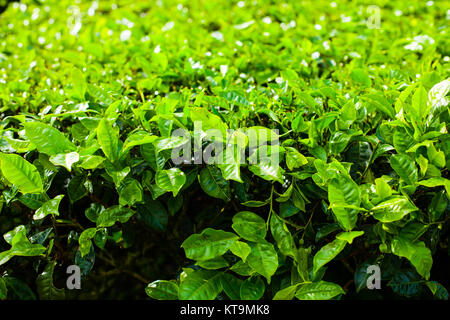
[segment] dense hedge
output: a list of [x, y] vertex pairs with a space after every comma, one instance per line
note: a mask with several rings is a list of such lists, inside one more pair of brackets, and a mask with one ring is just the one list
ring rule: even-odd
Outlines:
[[[122, 299], [139, 298], [170, 299], [448, 299], [449, 233], [450, 151], [448, 93], [450, 88], [449, 73], [448, 1], [219, 1], [47, 1], [12, 2], [0, 17], [0, 233], [0, 299]], [[80, 290], [66, 288], [67, 266], [79, 265], [82, 275]], [[381, 269], [381, 290], [368, 290], [372, 265]], [[233, 148], [230, 154], [219, 151], [224, 146]], [[177, 150], [185, 161], [173, 158]], [[210, 162], [224, 156], [224, 163]]]

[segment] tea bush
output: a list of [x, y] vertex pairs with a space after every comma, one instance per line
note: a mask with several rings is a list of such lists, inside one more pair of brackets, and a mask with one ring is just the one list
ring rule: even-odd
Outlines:
[[[448, 95], [450, 87], [448, 26], [450, 5], [448, 1], [225, 1], [214, 0], [144, 1], [95, 1], [39, 0], [10, 3], [0, 17], [0, 234], [0, 299], [212, 299], [448, 299], [449, 236], [450, 149]], [[77, 264], [81, 273], [81, 290], [68, 290], [66, 268]], [[371, 283], [382, 289], [368, 290]]]

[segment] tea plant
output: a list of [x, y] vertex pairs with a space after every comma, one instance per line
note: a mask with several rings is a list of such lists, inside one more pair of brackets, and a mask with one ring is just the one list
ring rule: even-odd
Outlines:
[[[449, 69], [448, 2], [360, 1], [169, 1], [38, 1], [11, 2], [0, 17], [0, 232], [0, 299], [113, 299], [150, 297], [154, 299], [396, 299], [401, 298], [448, 299], [450, 152], [448, 93], [450, 89]], [[82, 290], [68, 290], [66, 268], [71, 265], [80, 266]], [[381, 290], [368, 290], [373, 265], [380, 269]]]

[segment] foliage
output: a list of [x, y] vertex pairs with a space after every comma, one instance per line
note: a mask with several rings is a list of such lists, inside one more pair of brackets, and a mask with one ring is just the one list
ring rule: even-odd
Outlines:
[[[4, 239], [0, 244], [0, 299], [125, 298], [184, 299], [375, 299], [404, 298], [448, 299], [450, 152], [448, 93], [450, 89], [449, 69], [448, 2], [375, 1], [376, 7], [365, 1], [266, 1], [81, 1], [74, 6], [70, 0], [12, 2], [0, 18], [0, 230]], [[75, 264], [81, 267], [82, 290], [64, 290], [67, 266]], [[367, 267], [380, 265], [382, 290], [367, 290]], [[233, 146], [232, 152], [204, 155], [212, 146]], [[177, 161], [172, 155], [181, 149], [189, 161]], [[261, 147], [252, 150], [252, 133]], [[381, 19], [378, 26], [374, 15], [378, 7]], [[222, 164], [211, 161], [215, 156], [225, 159]], [[173, 135], [182, 128], [187, 136]], [[192, 145], [193, 158], [185, 149]], [[196, 147], [205, 153], [195, 154]]]

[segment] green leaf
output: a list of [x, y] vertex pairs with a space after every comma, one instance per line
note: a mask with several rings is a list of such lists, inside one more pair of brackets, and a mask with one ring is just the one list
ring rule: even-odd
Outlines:
[[394, 149], [394, 147], [388, 144], [380, 144], [373, 154], [372, 162], [373, 161], [377, 160], [376, 159], [389, 151]]
[[102, 150], [105, 155], [111, 162], [115, 162], [118, 158], [119, 148], [119, 140], [118, 135], [109, 122], [103, 117], [97, 128], [97, 134], [98, 142], [100, 145]]
[[370, 87], [371, 85], [371, 80], [365, 70], [360, 68], [361, 69], [353, 69], [351, 73], [351, 76], [352, 80], [364, 86], [365, 87]]
[[337, 206], [332, 209], [337, 221], [344, 230], [349, 231], [355, 227], [357, 219], [358, 210], [352, 209], [347, 209], [339, 206], [349, 205], [359, 207], [361, 200], [360, 190], [358, 186], [351, 178], [346, 175], [339, 175], [331, 181], [328, 187], [328, 199], [332, 205]]
[[176, 197], [178, 193], [186, 182], [186, 177], [183, 171], [177, 168], [170, 168], [172, 169], [162, 170], [156, 172], [155, 179], [157, 185], [162, 189], [173, 193], [173, 197]]
[[42, 206], [38, 209], [36, 211], [33, 217], [34, 220], [37, 220], [42, 219], [48, 215], [57, 216], [59, 216], [59, 212], [58, 209], [60, 202], [64, 196], [65, 195], [59, 195], [54, 198], [42, 204]]
[[341, 294], [345, 294], [344, 290], [337, 284], [329, 282], [323, 281], [318, 281], [320, 282], [308, 283], [300, 286], [295, 295], [296, 298], [300, 300], [328, 300], [333, 298]]
[[19, 190], [21, 192], [25, 194], [28, 193], [43, 193], [43, 185], [40, 174], [35, 166], [31, 164], [20, 156], [15, 154], [6, 154], [0, 153], [1, 168], [3, 175], [8, 181], [16, 186]]
[[232, 227], [235, 232], [241, 237], [247, 240], [256, 242], [264, 240], [267, 231], [265, 221], [259, 216], [252, 212], [248, 211], [241, 211], [233, 216], [232, 222]]
[[426, 225], [419, 222], [411, 221], [410, 221], [401, 229], [398, 235], [401, 237], [413, 242], [417, 240], [422, 234], [426, 232], [430, 225]]
[[63, 133], [49, 125], [44, 123], [35, 121], [36, 122], [27, 122], [23, 124], [25, 131], [26, 136], [37, 148], [39, 152], [44, 153], [50, 156], [54, 156], [59, 154], [63, 154], [72, 152], [76, 150], [76, 146], [72, 143], [65, 137]]
[[347, 242], [348, 241], [337, 239], [335, 239], [335, 240], [322, 247], [315, 255], [313, 259], [313, 272], [314, 274], [323, 266], [329, 262], [337, 256], [344, 248]]
[[285, 218], [293, 216], [300, 212], [299, 206], [303, 212], [305, 209], [303, 199], [302, 197], [298, 197], [294, 203], [294, 199], [290, 199], [287, 201], [280, 204], [279, 208], [280, 212], [280, 217]]
[[395, 118], [395, 111], [391, 104], [385, 97], [382, 93], [373, 93], [366, 95], [366, 96], [374, 107], [379, 111], [385, 114], [391, 118]]
[[95, 169], [99, 167], [105, 160], [105, 158], [100, 156], [92, 155], [93, 156], [88, 156], [82, 159], [82, 163], [79, 166], [84, 169]]
[[[11, 245], [10, 249], [6, 251], [0, 252], [0, 265], [4, 264], [8, 261], [15, 256], [24, 256], [28, 257], [33, 256], [38, 256], [42, 254], [46, 251], [46, 248], [40, 244], [32, 244], [29, 240], [26, 235], [26, 228], [22, 225], [15, 228], [13, 235], [7, 242]], [[5, 241], [7, 238], [5, 235]]]
[[196, 262], [198, 263], [195, 264], [204, 269], [213, 270], [224, 268], [229, 266], [229, 265], [226, 259], [221, 256], [219, 256], [209, 260], [203, 260]]
[[341, 110], [341, 119], [345, 121], [350, 124], [357, 119], [357, 116], [355, 104], [354, 105], [353, 101], [350, 100], [345, 103]]
[[128, 208], [116, 206], [112, 206], [101, 212], [96, 221], [97, 227], [110, 227], [114, 225], [116, 221], [123, 223], [127, 222], [134, 214], [135, 212]]
[[37, 290], [40, 300], [65, 300], [65, 289], [59, 289], [54, 286], [53, 281], [53, 277], [54, 269], [57, 263], [56, 261], [50, 261], [47, 265], [42, 273], [37, 276], [36, 282]]
[[352, 135], [342, 131], [336, 131], [331, 137], [329, 143], [330, 148], [331, 152], [335, 155], [339, 154], [345, 150], [350, 141], [352, 137]]
[[243, 205], [249, 207], [261, 207], [267, 205], [270, 201], [270, 199], [269, 199], [265, 201], [260, 201], [252, 200], [241, 203]]
[[169, 213], [173, 216], [174, 215], [182, 208], [184, 202], [184, 198], [182, 194], [178, 194], [177, 196], [172, 198], [167, 201], [167, 205]]
[[242, 147], [238, 144], [229, 144], [225, 150], [218, 155], [218, 159], [220, 160], [217, 165], [221, 172], [224, 179], [229, 180], [233, 180], [241, 183], [243, 182], [241, 178], [240, 169], [240, 165], [242, 161], [241, 158], [241, 151]]
[[445, 155], [443, 151], [437, 151], [433, 144], [430, 144], [427, 149], [427, 153], [429, 161], [436, 166], [441, 169], [445, 167], [446, 163]]
[[246, 243], [241, 241], [236, 241], [232, 243], [230, 247], [230, 251], [235, 255], [241, 258], [244, 263], [251, 251], [251, 247]]
[[272, 274], [274, 274], [278, 267], [278, 257], [276, 252], [272, 244], [265, 241], [263, 242], [250, 243], [251, 252], [247, 258], [247, 262], [250, 267], [263, 276], [267, 279], [268, 283], [270, 283]]
[[201, 187], [205, 193], [212, 197], [221, 199], [228, 202], [231, 198], [231, 192], [229, 182], [223, 178], [220, 171], [221, 170], [214, 166], [207, 166], [201, 170], [198, 179]]
[[308, 261], [311, 253], [311, 247], [307, 248], [300, 246], [297, 251], [296, 253], [295, 260], [297, 263], [297, 270], [298, 274], [303, 281], [309, 281], [310, 279], [309, 265]]
[[1, 277], [0, 278], [0, 300], [6, 300], [7, 296], [7, 289], [5, 280]]
[[128, 136], [125, 141], [122, 148], [121, 153], [123, 155], [125, 154], [134, 147], [146, 144], [150, 144], [159, 138], [156, 136], [150, 135], [148, 132], [144, 131], [137, 131]]
[[442, 215], [447, 207], [448, 203], [448, 200], [445, 194], [444, 190], [440, 191], [442, 192], [437, 192], [433, 197], [430, 204], [428, 209], [430, 214], [430, 218], [431, 222], [435, 222], [440, 220]]
[[375, 179], [376, 188], [376, 192], [378, 196], [382, 199], [384, 199], [390, 197], [392, 194], [392, 190], [388, 183], [382, 178], [379, 178]]
[[152, 144], [145, 144], [140, 146], [140, 151], [144, 159], [149, 163], [151, 168], [155, 171], [159, 171], [158, 170], [163, 168], [166, 161], [166, 159], [162, 153], [157, 153], [154, 145]]
[[124, 178], [130, 173], [131, 169], [129, 166], [123, 167], [119, 165], [115, 165], [108, 160], [107, 159], [104, 163], [107, 174], [111, 177], [116, 187], [119, 187]]
[[211, 228], [207, 228], [200, 234], [194, 234], [189, 237], [183, 242], [181, 246], [185, 251], [186, 255], [189, 259], [198, 260], [208, 260], [223, 255], [238, 238], [235, 234], [228, 232], [220, 230], [216, 230]]
[[196, 122], [201, 123], [201, 130], [205, 132], [212, 129], [218, 130], [221, 134], [224, 139], [226, 136], [226, 131], [228, 127], [221, 119], [219, 116], [213, 114], [206, 109], [202, 108], [195, 107], [191, 109], [190, 116], [192, 122]]
[[87, 84], [82, 72], [77, 68], [72, 68], [71, 75], [71, 82], [73, 87], [74, 97], [80, 101], [84, 101], [85, 99], [85, 95], [87, 88]]
[[132, 206], [137, 203], [142, 201], [143, 197], [143, 189], [140, 183], [135, 179], [125, 179], [120, 185], [117, 189], [119, 196], [119, 205], [123, 206], [127, 205]]
[[80, 159], [79, 154], [76, 152], [71, 152], [69, 153], [59, 154], [51, 156], [49, 159], [51, 163], [58, 166], [62, 166], [65, 167], [70, 173], [73, 164], [78, 162]]
[[239, 279], [232, 275], [227, 273], [223, 273], [221, 277], [221, 282], [223, 289], [223, 290], [228, 297], [232, 300], [239, 300], [241, 299], [240, 292], [240, 288], [243, 282], [241, 279]]
[[97, 231], [97, 228], [88, 228], [83, 231], [78, 239], [80, 252], [82, 257], [86, 256], [90, 251], [92, 245], [92, 241], [91, 241], [94, 237]]
[[31, 209], [36, 210], [40, 207], [42, 206], [42, 205], [45, 201], [46, 200], [42, 194], [24, 194], [19, 197], [18, 200], [24, 204], [26, 206]]
[[343, 240], [344, 240], [350, 244], [353, 242], [354, 238], [358, 237], [364, 234], [364, 231], [351, 231], [349, 232], [342, 232], [337, 235], [336, 234], [336, 239]]
[[294, 170], [292, 169], [298, 168], [302, 166], [307, 164], [308, 162], [305, 156], [304, 156], [294, 148], [288, 147], [286, 149], [287, 153], [286, 154], [286, 164], [290, 171]]
[[374, 218], [384, 223], [396, 221], [400, 220], [409, 213], [418, 210], [406, 197], [397, 197], [392, 199], [385, 201], [372, 208], [371, 210], [373, 213]]
[[417, 86], [420, 83], [416, 83], [409, 85], [406, 89], [401, 92], [396, 102], [395, 103], [395, 108], [396, 112], [400, 112], [401, 108], [407, 109], [409, 106], [405, 104], [406, 98], [408, 98], [408, 97]]
[[441, 186], [445, 186], [448, 182], [450, 180], [440, 177], [436, 178], [432, 178], [424, 180], [419, 181], [418, 184], [423, 186], [432, 188], [433, 187]]
[[8, 276], [4, 276], [3, 278], [5, 281], [8, 292], [8, 296], [12, 299], [21, 300], [36, 300], [36, 296], [35, 295], [28, 285], [24, 282], [14, 277]]
[[182, 146], [188, 142], [183, 136], [174, 136], [176, 137], [163, 138], [159, 138], [153, 142], [155, 153], [157, 154], [161, 152], [161, 151], [173, 149]]
[[[288, 201], [291, 197], [294, 190], [294, 183], [291, 183], [284, 193], [282, 194], [277, 198], [276, 199], [277, 202], [284, 202]], [[268, 199], [269, 201], [267, 202], [270, 202], [270, 198]]]
[[433, 262], [432, 258], [431, 251], [426, 247], [424, 242], [418, 241], [412, 242], [405, 238], [401, 236], [397, 236], [392, 240], [391, 247], [392, 253], [398, 256], [407, 258], [416, 269], [419, 274], [427, 280], [428, 280], [430, 276], [430, 272]]
[[232, 271], [242, 276], [250, 276], [254, 274], [255, 274], [255, 270], [249, 266], [247, 262], [242, 262], [244, 261], [240, 260], [238, 262], [233, 265], [230, 269]]
[[441, 284], [435, 281], [427, 281], [426, 284], [434, 296], [441, 300], [449, 300], [449, 294], [446, 288]]
[[403, 128], [402, 127], [398, 127], [394, 132], [393, 137], [393, 144], [395, 148], [395, 149], [398, 153], [402, 153], [411, 152], [411, 149], [416, 147], [417, 145], [414, 144], [414, 140], [412, 136]]
[[410, 271], [405, 272], [399, 271], [394, 276], [388, 284], [396, 294], [410, 298], [411, 297], [418, 297], [422, 291], [422, 286], [418, 280], [414, 272]]
[[[412, 98], [412, 103], [408, 109], [406, 110], [410, 112], [411, 112], [414, 119], [419, 122], [429, 114], [428, 95], [426, 91], [423, 86], [420, 86], [415, 92]], [[407, 103], [405, 106], [409, 106]]]
[[178, 300], [179, 290], [178, 285], [173, 281], [157, 280], [147, 285], [145, 289], [146, 294], [150, 297], [154, 299], [161, 300]]
[[257, 300], [261, 299], [264, 294], [265, 289], [265, 285], [264, 282], [261, 277], [250, 277], [241, 284], [240, 291], [240, 298], [243, 300]]
[[278, 291], [273, 298], [273, 300], [292, 300], [295, 296], [295, 294], [299, 285], [300, 284], [296, 284], [296, 285], [289, 286], [285, 288]]
[[249, 165], [249, 170], [255, 174], [256, 175], [268, 181], [277, 181], [281, 183], [283, 183], [283, 171], [281, 167], [277, 164], [272, 164], [270, 160], [264, 158], [260, 160], [260, 162], [254, 165]]
[[217, 296], [223, 289], [221, 279], [223, 273], [209, 270], [198, 270], [188, 274], [181, 284], [179, 288], [179, 300], [214, 300]]
[[72, 178], [69, 182], [68, 187], [67, 189], [69, 198], [71, 203], [73, 203], [81, 199], [88, 194], [85, 185], [85, 177], [80, 175], [81, 176], [76, 176]]
[[293, 238], [286, 225], [277, 215], [273, 212], [270, 219], [270, 225], [271, 233], [276, 242], [279, 249], [284, 255], [290, 256], [294, 258], [295, 256], [296, 247]]
[[404, 181], [410, 185], [414, 185], [418, 180], [418, 175], [416, 166], [413, 160], [408, 156], [404, 154], [396, 154], [398, 155], [393, 155], [390, 159], [391, 166], [395, 171]]
[[307, 106], [311, 108], [311, 110], [316, 111], [317, 107], [317, 103], [311, 95], [306, 92], [296, 91], [296, 93], [299, 97]]

